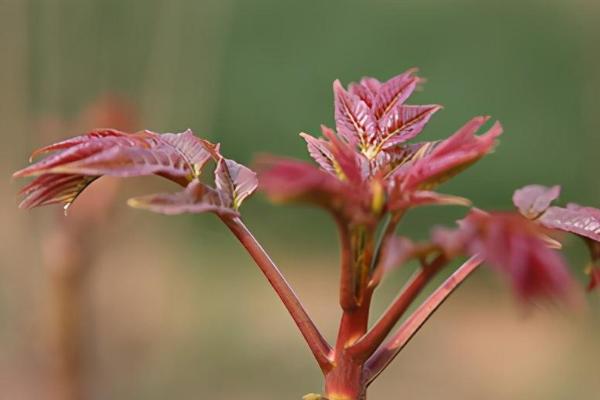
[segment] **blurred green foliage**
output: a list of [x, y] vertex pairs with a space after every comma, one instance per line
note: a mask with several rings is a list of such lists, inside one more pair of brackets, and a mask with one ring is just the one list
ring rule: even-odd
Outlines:
[[[429, 82], [410, 101], [416, 103], [440, 103], [446, 108], [435, 116], [420, 138], [427, 140], [446, 137], [474, 115], [488, 114], [504, 123], [505, 131], [497, 151], [443, 187], [444, 192], [470, 197], [481, 208], [510, 209], [512, 190], [528, 183], [563, 184], [563, 199], [600, 206], [596, 150], [600, 143], [597, 107], [600, 102], [600, 6], [595, 0], [319, 0], [293, 1], [271, 0], [1, 0], [0, 9], [1, 42], [5, 50], [2, 63], [0, 117], [5, 131], [0, 138], [1, 147], [13, 149], [0, 163], [12, 171], [22, 166], [30, 149], [43, 144], [34, 122], [47, 115], [69, 120], [96, 97], [107, 92], [122, 94], [140, 109], [140, 127], [165, 132], [192, 128], [197, 134], [222, 143], [225, 154], [249, 164], [256, 154], [266, 152], [309, 159], [299, 132], [318, 134], [321, 123], [333, 126], [332, 81], [338, 77], [344, 84], [368, 75], [384, 80], [416, 65]], [[137, 399], [169, 398], [174, 387], [197, 388], [213, 381], [226, 384], [216, 371], [228, 370], [250, 391], [286, 396], [307, 389], [307, 381], [318, 382], [317, 373], [306, 375], [313, 365], [299, 354], [291, 354], [299, 363], [271, 364], [258, 352], [198, 365], [201, 356], [216, 360], [216, 349], [209, 340], [191, 353], [183, 347], [175, 358], [198, 369], [163, 375], [171, 367], [154, 360], [157, 366], [144, 376], [157, 376], [157, 384], [149, 384]], [[307, 255], [334, 263], [337, 252], [332, 224], [319, 211], [296, 206], [272, 207], [262, 199], [245, 204], [246, 218], [277, 259], [289, 260], [293, 270]], [[149, 224], [162, 225], [169, 238], [186, 237], [185, 243], [174, 239], [165, 242], [183, 252], [182, 270], [204, 276], [208, 273], [232, 279], [212, 291], [221, 295], [233, 286], [242, 298], [246, 279], [256, 279], [255, 272], [240, 268], [232, 278], [230, 270], [210, 267], [222, 254], [222, 246], [230, 248], [236, 244], [214, 219], [204, 216], [175, 219], [144, 215]], [[412, 213], [400, 228], [423, 238], [435, 222], [452, 223], [464, 210], [427, 208]], [[223, 326], [210, 334], [231, 339], [232, 352], [249, 348], [286, 352], [285, 343], [279, 347]], [[277, 373], [304, 377], [272, 382], [273, 387], [259, 391], [260, 376]], [[131, 383], [122, 381], [123, 393], [114, 392], [112, 398], [131, 398]], [[241, 263], [249, 262], [241, 251], [226, 256]], [[544, 392], [536, 398], [565, 398], [559, 390], [554, 397]], [[196, 272], [196, 259], [209, 260]], [[215, 398], [232, 391], [213, 389]], [[226, 305], [213, 312], [227, 314]], [[65, 137], [79, 132], [56, 133]], [[259, 363], [267, 369], [252, 369]]]

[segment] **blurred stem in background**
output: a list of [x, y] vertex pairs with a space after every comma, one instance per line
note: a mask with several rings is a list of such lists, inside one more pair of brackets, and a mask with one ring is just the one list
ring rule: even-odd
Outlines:
[[[47, 397], [52, 400], [82, 400], [90, 397], [86, 395], [87, 345], [94, 339], [87, 336], [86, 330], [88, 315], [86, 311], [89, 307], [87, 303], [88, 279], [92, 268], [100, 253], [101, 247], [94, 245], [105, 234], [117, 188], [117, 180], [105, 177], [97, 182], [78, 201], [76, 206], [69, 210], [69, 219], [60, 210], [42, 240], [42, 258], [47, 280], [47, 313], [46, 324], [47, 364], [48, 370], [46, 375], [50, 392]], [[120, 129], [133, 130], [137, 119], [132, 107], [116, 97], [107, 95], [100, 97], [83, 112], [76, 123], [61, 127], [60, 121], [43, 121], [41, 132], [63, 133], [66, 129], [84, 130], [98, 126], [116, 126]]]

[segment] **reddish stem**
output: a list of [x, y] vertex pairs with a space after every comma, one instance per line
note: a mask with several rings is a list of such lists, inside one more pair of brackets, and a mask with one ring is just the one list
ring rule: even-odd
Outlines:
[[379, 244], [376, 246], [373, 266], [373, 274], [377, 270], [379, 262], [381, 257], [381, 253], [386, 247], [388, 242], [394, 235], [396, 231], [398, 224], [404, 215], [406, 210], [399, 210], [394, 213], [390, 215], [389, 219], [385, 225], [385, 228], [381, 236]]
[[389, 364], [417, 332], [429, 318], [447, 298], [482, 262], [482, 258], [478, 256], [474, 256], [469, 259], [454, 272], [439, 288], [435, 290], [419, 308], [403, 323], [395, 334], [368, 359], [365, 365], [365, 377], [367, 385], [371, 383]]
[[353, 261], [351, 238], [348, 226], [340, 217], [336, 217], [336, 221], [339, 233], [341, 253], [340, 286], [340, 305], [343, 310], [350, 310], [356, 307], [354, 292]]
[[346, 399], [350, 400], [363, 399], [365, 395], [365, 388], [363, 374], [363, 368], [364, 360], [359, 360], [353, 357], [348, 353], [347, 348], [363, 335], [367, 331], [371, 296], [371, 292], [366, 292], [361, 303], [351, 310], [343, 310], [343, 313], [336, 342], [334, 356], [334, 366], [329, 373], [325, 374], [325, 390], [326, 398], [331, 399]]
[[384, 340], [395, 325], [422, 290], [431, 279], [447, 262], [446, 256], [440, 255], [429, 264], [425, 266], [415, 273], [411, 279], [405, 286], [397, 297], [374, 325], [371, 330], [348, 349], [349, 353], [358, 358], [365, 359], [369, 357], [378, 347]]
[[266, 252], [239, 218], [235, 217], [234, 218], [221, 216], [221, 219], [229, 228], [248, 252], [267, 279], [281, 300], [302, 334], [320, 367], [325, 374], [332, 368], [332, 349], [313, 322], [295, 293], [272, 260]]

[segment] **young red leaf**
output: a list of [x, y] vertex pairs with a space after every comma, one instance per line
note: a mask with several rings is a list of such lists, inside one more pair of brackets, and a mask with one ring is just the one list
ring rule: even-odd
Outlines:
[[92, 139], [97, 139], [109, 137], [122, 137], [124, 133], [114, 129], [98, 129], [83, 135], [75, 137], [53, 144], [43, 147], [32, 152], [30, 159], [31, 162], [37, 156], [51, 152], [62, 150], [88, 142]]
[[371, 110], [366, 103], [354, 94], [346, 92], [342, 86], [339, 80], [336, 80], [333, 85], [335, 101], [335, 117], [337, 130], [350, 144], [366, 147], [374, 138], [376, 134], [376, 122]]
[[515, 191], [513, 195], [513, 202], [521, 214], [530, 219], [534, 219], [538, 217], [549, 207], [551, 203], [559, 197], [560, 193], [560, 186], [547, 187], [540, 185], [529, 185]]
[[343, 183], [338, 179], [332, 175], [308, 163], [302, 161], [290, 159], [271, 157], [267, 157], [260, 160], [259, 177], [260, 187], [273, 201], [282, 202], [306, 201], [321, 204], [329, 204], [329, 198], [335, 195], [342, 190]]
[[[376, 87], [372, 88], [362, 83], [368, 78], [364, 78], [360, 83], [351, 83], [348, 87], [348, 92], [354, 95], [364, 102], [368, 107], [372, 109], [377, 91]], [[378, 80], [376, 84], [379, 84]]]
[[369, 187], [364, 187], [352, 185], [347, 181], [341, 180], [329, 173], [303, 161], [282, 158], [268, 157], [260, 160], [259, 177], [260, 187], [273, 202], [303, 202], [321, 206], [337, 214], [344, 214], [347, 218], [355, 221], [369, 218], [372, 212], [373, 195]]
[[333, 175], [338, 175], [338, 168], [336, 168], [336, 162], [331, 151], [329, 143], [323, 139], [314, 137], [306, 133], [301, 133], [300, 136], [306, 141], [309, 154], [322, 169]]
[[516, 191], [513, 196], [513, 201], [521, 213], [528, 218], [533, 219], [541, 225], [549, 229], [572, 233], [582, 238], [588, 247], [591, 261], [588, 270], [590, 281], [588, 285], [588, 291], [597, 288], [600, 281], [600, 209], [585, 207], [572, 203], [568, 204], [566, 208], [549, 205], [560, 195], [560, 186], [547, 187], [539, 185], [530, 185]]
[[438, 105], [425, 105], [421, 106], [405, 105], [400, 105], [395, 107], [383, 116], [380, 121], [381, 137], [381, 142], [384, 148], [390, 147], [396, 144], [405, 142], [417, 136], [424, 128], [434, 113], [442, 108]]
[[[383, 171], [386, 177], [391, 178], [405, 176], [413, 165], [420, 159], [431, 153], [440, 143], [440, 141], [424, 142], [410, 144], [401, 144], [387, 148], [378, 154], [373, 163], [379, 171]], [[395, 185], [397, 179], [390, 179], [390, 184]]]
[[497, 121], [489, 131], [480, 136], [475, 136], [475, 132], [487, 121], [489, 117], [475, 117], [449, 138], [439, 143], [431, 152], [414, 163], [405, 174], [397, 177], [402, 181], [401, 187], [405, 190], [413, 190], [419, 188], [426, 189], [440, 184], [463, 170], [492, 150], [497, 138], [502, 132], [502, 127]]
[[18, 207], [27, 209], [47, 205], [59, 203], [65, 204], [65, 210], [88, 185], [98, 178], [97, 176], [74, 175], [66, 174], [46, 174], [36, 178], [31, 182], [20, 190], [19, 194], [25, 196]]
[[547, 209], [538, 219], [541, 224], [548, 228], [570, 232], [590, 239], [594, 241], [600, 241], [600, 210], [592, 207], [582, 207], [571, 203], [567, 208], [552, 206]]
[[46, 174], [75, 174], [93, 176], [107, 175], [125, 177], [158, 174], [181, 184], [198, 175], [203, 165], [210, 159], [210, 155], [204, 147], [204, 143], [189, 131], [178, 134], [167, 134], [161, 135], [149, 131], [145, 131], [129, 134], [113, 130], [102, 132], [97, 131], [43, 148], [36, 154], [57, 151], [40, 161], [15, 173], [14, 177], [35, 176]]
[[376, 118], [380, 118], [397, 105], [402, 104], [412, 93], [416, 87], [417, 84], [422, 80], [414, 75], [417, 69], [411, 69], [402, 74], [392, 78], [378, 87], [373, 112]]
[[465, 219], [460, 222], [458, 231], [438, 230], [433, 235], [434, 241], [450, 255], [463, 252], [469, 255], [479, 255], [495, 268], [509, 277], [518, 296], [525, 300], [541, 296], [559, 298], [572, 304], [577, 301], [576, 293], [572, 290], [575, 286], [563, 260], [558, 253], [548, 247], [543, 238], [545, 231], [536, 224], [516, 214], [499, 213], [489, 214], [474, 210]]
[[[159, 209], [166, 213], [183, 212], [177, 210], [189, 210], [204, 211], [211, 207], [219, 207], [237, 210], [245, 198], [249, 196], [257, 187], [256, 173], [232, 160], [223, 158], [219, 151], [219, 146], [194, 136], [189, 130], [179, 134], [162, 134], [146, 131], [129, 134], [114, 130], [99, 130], [39, 149], [34, 155], [54, 152], [44, 159], [14, 174], [14, 176], [38, 176], [20, 192], [26, 196], [20, 206], [26, 208], [55, 203], [65, 203], [67, 207], [91, 182], [103, 175], [126, 177], [156, 174], [167, 178], [187, 187], [186, 192], [170, 195], [157, 195], [137, 200], [133, 204], [144, 204], [149, 208]], [[201, 193], [198, 184], [188, 185], [199, 177], [203, 166], [212, 158], [217, 161], [215, 177], [219, 202], [214, 201], [213, 195], [208, 197], [206, 190]]]
[[418, 190], [413, 192], [403, 192], [396, 196], [389, 202], [388, 209], [392, 211], [404, 209], [411, 207], [429, 205], [446, 205], [471, 206], [471, 201], [463, 197], [443, 194], [431, 191]]
[[175, 193], [156, 194], [138, 197], [128, 200], [128, 204], [132, 207], [169, 215], [173, 215], [185, 213], [196, 213], [213, 212], [221, 215], [238, 216], [238, 213], [232, 208], [227, 199], [223, 199], [221, 195], [218, 191], [207, 186], [194, 179], [183, 191]]
[[346, 180], [352, 183], [359, 185], [363, 183], [368, 173], [368, 168], [367, 161], [362, 154], [357, 152], [349, 145], [338, 138], [334, 131], [324, 126], [321, 126], [323, 134], [329, 141], [330, 147], [338, 177], [342, 180]]
[[215, 171], [215, 181], [216, 187], [225, 201], [226, 206], [231, 207], [236, 211], [245, 199], [254, 192], [258, 185], [258, 180], [255, 172], [244, 166], [232, 160], [224, 158], [220, 158], [217, 163], [217, 167]]

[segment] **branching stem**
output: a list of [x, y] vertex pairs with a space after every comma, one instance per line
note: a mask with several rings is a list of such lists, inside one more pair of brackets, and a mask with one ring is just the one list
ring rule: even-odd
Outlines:
[[365, 367], [365, 382], [368, 386], [389, 364], [418, 331], [429, 318], [448, 297], [482, 262], [482, 258], [478, 256], [474, 256], [469, 259], [462, 265], [439, 287], [428, 297], [425, 301], [400, 327], [397, 332], [380, 347], [367, 361]]
[[224, 216], [220, 218], [229, 228], [241, 243], [261, 270], [277, 294], [296, 324], [307, 343], [322, 371], [326, 374], [332, 367], [332, 356], [333, 352], [331, 347], [324, 338], [310, 317], [295, 293], [277, 267], [263, 248], [258, 242], [240, 219], [236, 217], [233, 218]]
[[426, 265], [416, 272], [387, 310], [383, 313], [381, 317], [374, 325], [371, 330], [362, 337], [352, 346], [348, 350], [350, 354], [361, 359], [366, 359], [374, 352], [383, 341], [422, 290], [431, 279], [447, 262], [447, 258], [441, 254], [430, 263]]
[[336, 221], [338, 229], [340, 242], [340, 265], [340, 292], [339, 296], [340, 300], [340, 305], [343, 310], [351, 310], [356, 307], [356, 303], [354, 293], [353, 256], [351, 239], [351, 235], [348, 226], [342, 218], [336, 216]]

